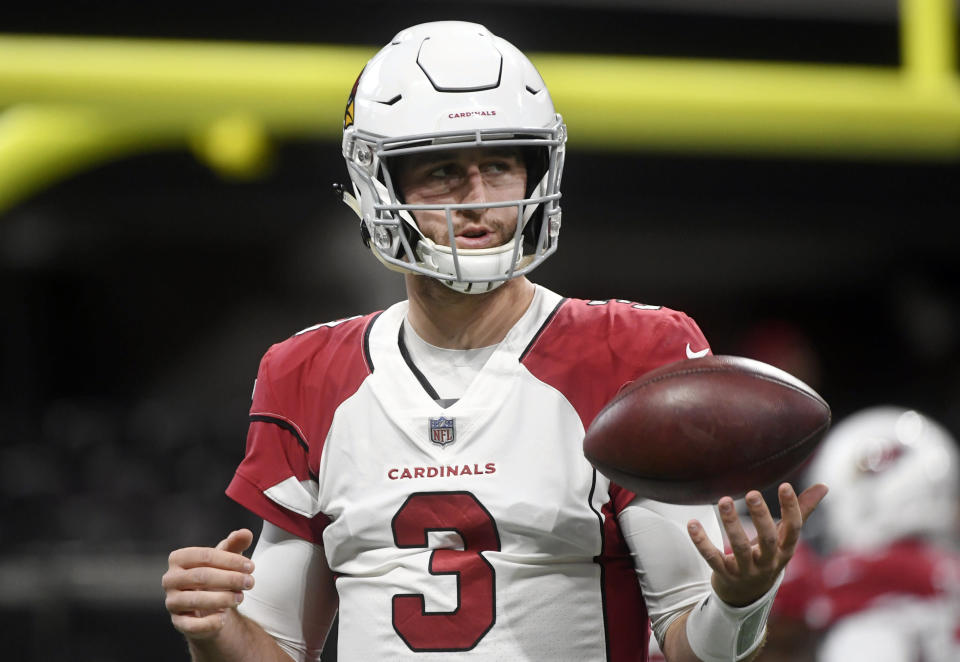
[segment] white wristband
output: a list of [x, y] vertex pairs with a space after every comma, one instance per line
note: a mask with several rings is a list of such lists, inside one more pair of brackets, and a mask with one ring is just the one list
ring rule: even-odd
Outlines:
[[731, 662], [741, 660], [753, 653], [763, 642], [767, 619], [777, 591], [783, 579], [782, 570], [770, 590], [752, 604], [742, 607], [733, 607], [725, 603], [712, 591], [694, 607], [687, 619], [686, 632], [691, 649], [704, 662]]

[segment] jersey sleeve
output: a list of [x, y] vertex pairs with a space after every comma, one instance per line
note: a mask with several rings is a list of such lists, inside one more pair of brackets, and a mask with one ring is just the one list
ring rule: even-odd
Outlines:
[[315, 544], [322, 544], [322, 533], [330, 520], [318, 507], [320, 459], [331, 423], [338, 407], [356, 391], [373, 370], [366, 347], [367, 334], [378, 313], [314, 325], [271, 347], [261, 361], [254, 389], [245, 456], [227, 490], [227, 495], [267, 521], [286, 531]]
[[[682, 312], [669, 309], [659, 309], [655, 311], [646, 311], [642, 308], [633, 313], [622, 304], [615, 310], [611, 324], [610, 338], [611, 352], [615, 358], [615, 363], [623, 365], [618, 371], [611, 368], [611, 373], [617, 374], [616, 383], [618, 392], [648, 372], [667, 364], [708, 355], [712, 353], [706, 338], [694, 320]], [[628, 490], [620, 488], [622, 492], [616, 501], [628, 503], [635, 495]], [[611, 394], [601, 403], [601, 408], [613, 398]], [[599, 407], [588, 420], [592, 421], [594, 416], [599, 412]], [[649, 313], [646, 319], [640, 317], [645, 312]], [[614, 512], [621, 512], [618, 506]]]
[[683, 312], [665, 308], [648, 310], [637, 304], [616, 302], [609, 305], [607, 325], [608, 344], [612, 362], [607, 371], [624, 376], [632, 381], [661, 366], [686, 359], [703, 357], [711, 353], [708, 343], [697, 323]]
[[288, 532], [320, 545], [323, 528], [330, 522], [316, 507], [318, 489], [316, 474], [310, 469], [310, 452], [305, 433], [294, 419], [283, 411], [280, 395], [271, 378], [271, 361], [274, 347], [261, 360], [255, 385], [244, 458], [227, 489], [227, 495], [264, 519]]
[[638, 376], [660, 366], [682, 360], [703, 357], [712, 353], [708, 343], [701, 330], [693, 319], [680, 311], [670, 311], [657, 324], [646, 348], [642, 369]]

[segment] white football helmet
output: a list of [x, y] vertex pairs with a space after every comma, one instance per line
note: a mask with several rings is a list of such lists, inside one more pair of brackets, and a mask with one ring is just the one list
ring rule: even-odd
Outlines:
[[851, 415], [835, 426], [823, 441], [807, 471], [806, 477], [810, 483], [823, 482], [831, 489], [821, 507], [822, 513], [819, 518], [824, 528], [825, 543], [829, 548], [862, 551], [876, 550], [896, 540], [914, 536], [949, 539], [955, 535], [960, 495], [960, 454], [955, 440], [941, 425], [916, 411], [895, 407], [874, 407]]
[[[422, 24], [403, 30], [369, 61], [354, 85], [345, 113], [342, 149], [355, 194], [342, 193], [342, 198], [360, 216], [362, 237], [377, 258], [391, 269], [432, 276], [459, 292], [477, 293], [491, 290], [511, 278], [528, 273], [556, 250], [561, 218], [559, 189], [563, 166], [566, 129], [537, 70], [517, 48], [475, 23], [447, 21]], [[524, 199], [487, 203], [435, 204], [406, 204], [396, 188], [395, 157], [421, 152], [493, 145], [521, 148], [527, 170], [527, 190]], [[453, 210], [516, 206], [518, 223], [513, 240], [497, 248], [458, 249], [453, 238]], [[418, 210], [444, 210], [450, 239], [447, 245], [438, 245], [423, 235], [412, 212]]]

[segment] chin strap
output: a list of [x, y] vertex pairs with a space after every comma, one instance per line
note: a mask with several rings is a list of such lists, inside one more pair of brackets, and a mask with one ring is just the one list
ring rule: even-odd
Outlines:
[[764, 641], [767, 619], [777, 591], [785, 575], [782, 570], [774, 584], [766, 593], [752, 604], [741, 607], [733, 607], [724, 602], [712, 591], [695, 606], [686, 621], [686, 633], [691, 649], [702, 662], [734, 662], [742, 660], [755, 652]]
[[333, 191], [335, 196], [349, 207], [356, 215], [362, 219], [362, 214], [359, 201], [354, 195], [348, 192], [342, 184], [336, 183], [333, 186]]
[[[506, 280], [486, 281], [444, 280], [443, 275], [455, 276], [456, 272], [452, 249], [448, 246], [438, 245], [424, 236], [419, 242], [416, 249], [418, 258], [424, 266], [437, 272], [438, 276], [445, 285], [457, 291], [467, 293], [481, 293], [493, 290], [503, 284]], [[508, 273], [510, 269], [510, 261], [514, 251], [514, 241], [499, 246], [486, 249], [457, 249], [456, 253], [461, 276], [466, 279], [481, 277], [489, 277]], [[518, 257], [518, 265], [522, 259], [521, 253]]]

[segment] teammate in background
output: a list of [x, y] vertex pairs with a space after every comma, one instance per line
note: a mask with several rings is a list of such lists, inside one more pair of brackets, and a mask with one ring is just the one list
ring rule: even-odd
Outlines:
[[[819, 485], [798, 496], [786, 483], [779, 492], [783, 520], [776, 522], [756, 491], [747, 497], [760, 542], [748, 541], [729, 498], [719, 501], [720, 522], [711, 507], [681, 508], [645, 501], [611, 483], [582, 457], [583, 430], [623, 384], [658, 366], [710, 351], [696, 323], [680, 312], [631, 302], [568, 300], [525, 278], [557, 248], [566, 129], [536, 68], [515, 47], [476, 24], [443, 21], [404, 29], [366, 65], [348, 101], [342, 147], [355, 194], [342, 195], [360, 216], [363, 240], [386, 267], [403, 273], [409, 298], [380, 313], [310, 327], [270, 349], [259, 365], [245, 456], [227, 493], [265, 519], [251, 562], [240, 555], [252, 542], [251, 531], [234, 531], [216, 547], [174, 550], [163, 581], [173, 625], [185, 634], [195, 660], [316, 660], [339, 607], [338, 655], [341, 660], [645, 660], [650, 623], [670, 661], [750, 659], [763, 643], [767, 613], [804, 521], [826, 492]], [[722, 525], [733, 545], [731, 555], [719, 550]]]
[[832, 491], [814, 528], [804, 533], [812, 536], [809, 548], [799, 547], [776, 600], [772, 620], [800, 631], [801, 624], [813, 635], [810, 658], [822, 662], [902, 662], [907, 661], [944, 662], [960, 660], [960, 555], [957, 550], [960, 489], [960, 453], [955, 439], [939, 424], [916, 411], [895, 407], [875, 407], [858, 412], [839, 423], [826, 437], [807, 472], [807, 481], [829, 481]]

